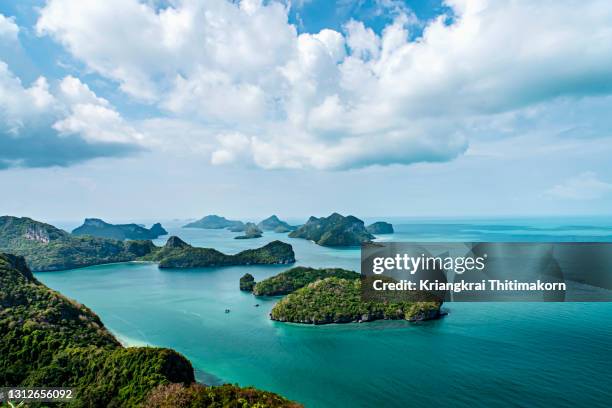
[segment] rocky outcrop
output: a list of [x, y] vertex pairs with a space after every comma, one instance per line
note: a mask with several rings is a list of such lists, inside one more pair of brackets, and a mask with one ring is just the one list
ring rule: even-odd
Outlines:
[[156, 223], [150, 228], [150, 232], [158, 237], [165, 235], [168, 235], [168, 231], [164, 229], [162, 225], [160, 223]]
[[334, 213], [327, 218], [323, 217], [320, 218], [312, 217], [305, 224], [289, 234], [290, 238], [301, 238], [310, 240], [322, 246], [358, 246], [362, 243], [372, 240], [375, 237], [367, 231], [362, 220], [350, 215], [345, 217], [337, 213]]
[[87, 218], [82, 225], [76, 228], [72, 232], [73, 235], [82, 236], [89, 236], [114, 239], [119, 240], [142, 240], [155, 239], [163, 235], [167, 235], [167, 231], [158, 223], [154, 224], [150, 230], [137, 224], [111, 224], [96, 218]]
[[380, 221], [379, 221], [370, 225], [366, 228], [369, 233], [377, 235], [386, 234], [392, 234], [394, 233], [394, 229], [392, 224], [386, 222]]
[[280, 220], [275, 214], [261, 221], [257, 226], [264, 231], [272, 231], [281, 233], [286, 232], [292, 231], [296, 229], [296, 227], [290, 225], [284, 221]]
[[254, 278], [251, 274], [247, 273], [241, 277], [239, 282], [239, 286], [241, 291], [246, 291], [250, 292], [254, 290], [253, 289], [255, 285], [255, 280]]
[[216, 215], [208, 215], [199, 220], [189, 223], [183, 226], [183, 228], [191, 228], [214, 229], [237, 228], [241, 228], [242, 222], [240, 221], [229, 220], [223, 217]]
[[165, 245], [164, 246], [165, 249], [180, 249], [190, 247], [190, 245], [185, 242], [178, 237], [176, 236], [172, 236], [170, 237], [169, 237]]
[[49, 243], [50, 241], [49, 235], [45, 229], [37, 226], [28, 227], [24, 235], [25, 239], [34, 241], [45, 244]]

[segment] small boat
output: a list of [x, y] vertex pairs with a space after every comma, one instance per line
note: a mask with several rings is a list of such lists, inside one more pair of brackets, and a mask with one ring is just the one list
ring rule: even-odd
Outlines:
[[261, 306], [258, 304], [253, 305], [256, 307], [257, 307]]
[[225, 313], [230, 313], [230, 309], [225, 309]]

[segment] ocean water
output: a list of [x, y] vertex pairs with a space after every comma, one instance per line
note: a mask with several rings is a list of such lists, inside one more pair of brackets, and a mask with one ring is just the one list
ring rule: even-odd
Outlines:
[[[238, 279], [247, 271], [260, 280], [284, 270], [288, 266], [257, 266], [171, 270], [161, 270], [151, 263], [128, 263], [99, 266], [67, 271], [39, 273], [37, 277], [47, 285], [92, 308], [115, 335], [126, 344], [172, 347], [187, 356], [194, 365], [199, 380], [209, 384], [229, 382], [273, 391], [311, 407], [432, 407], [609, 407], [612, 403], [612, 303], [454, 303], [445, 305], [448, 315], [440, 320], [415, 324], [394, 321], [322, 326], [303, 326], [269, 321], [268, 315], [277, 298], [255, 298], [238, 290]], [[403, 241], [612, 241], [612, 221], [608, 219], [436, 220], [392, 219], [397, 232], [382, 239]], [[287, 238], [285, 234], [266, 233], [262, 239], [234, 240], [235, 233], [223, 230], [174, 229], [169, 231], [196, 246], [213, 247], [229, 253], [261, 245], [274, 239], [281, 239], [293, 245], [299, 265], [341, 267], [359, 270], [359, 249], [325, 249], [305, 240]]]

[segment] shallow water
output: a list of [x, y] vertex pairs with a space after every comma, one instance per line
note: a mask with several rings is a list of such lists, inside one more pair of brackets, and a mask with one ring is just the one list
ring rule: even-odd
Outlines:
[[[303, 326], [269, 321], [268, 314], [277, 298], [261, 299], [238, 290], [238, 278], [248, 271], [259, 280], [285, 270], [288, 266], [250, 266], [181, 270], [161, 270], [149, 262], [98, 266], [68, 271], [36, 274], [44, 283], [92, 308], [121, 340], [132, 345], [148, 344], [174, 348], [187, 356], [196, 368], [198, 379], [207, 383], [231, 382], [271, 390], [303, 403], [308, 407], [428, 407], [442, 405], [457, 407], [545, 407], [554, 406], [607, 407], [612, 399], [612, 303], [456, 303], [445, 305], [450, 314], [441, 320], [416, 324], [382, 321], [364, 324]], [[450, 240], [483, 241], [612, 241], [612, 225], [601, 220], [564, 222], [532, 219], [528, 220], [410, 222], [400, 226], [395, 219], [396, 233], [383, 239], [401, 241]], [[264, 238], [253, 240], [234, 240], [230, 231], [169, 228], [170, 232], [197, 246], [214, 247], [230, 254], [277, 238], [293, 244], [299, 265], [344, 267], [359, 270], [359, 250], [323, 248], [305, 240], [288, 239], [285, 234], [265, 233]]]

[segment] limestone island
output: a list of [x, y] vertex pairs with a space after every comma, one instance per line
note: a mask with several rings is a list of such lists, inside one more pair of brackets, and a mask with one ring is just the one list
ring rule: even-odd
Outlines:
[[240, 278], [239, 285], [239, 287], [241, 291], [246, 291], [250, 292], [253, 291], [253, 287], [255, 286], [255, 280], [254, 278], [251, 274], [247, 273]]
[[149, 240], [130, 240], [126, 241], [88, 236], [75, 236], [54, 226], [27, 218], [21, 218], [3, 215], [0, 219], [0, 251], [11, 253], [25, 257], [30, 268], [35, 271], [55, 271], [109, 263], [133, 261], [156, 261], [163, 268], [199, 267], [233, 265], [270, 264], [287, 264], [295, 262], [295, 256], [291, 245], [278, 241], [272, 242], [260, 248], [246, 250], [234, 255], [227, 255], [210, 248], [195, 248], [176, 237], [172, 236], [163, 247], [158, 247]]
[[322, 217], [320, 218], [312, 217], [303, 225], [289, 234], [289, 238], [301, 238], [310, 240], [322, 246], [359, 246], [361, 243], [370, 241], [375, 238], [372, 234], [367, 231], [362, 220], [350, 215], [345, 217], [337, 213], [333, 213], [328, 218]]
[[25, 257], [30, 268], [35, 271], [55, 271], [108, 263], [131, 261], [149, 253], [154, 246], [151, 241], [126, 241], [88, 236], [76, 236], [48, 224], [33, 220], [26, 217], [21, 218], [3, 215], [0, 219], [0, 251], [11, 253]]
[[72, 231], [72, 235], [83, 236], [87, 235], [89, 236], [114, 239], [119, 240], [140, 240], [155, 239], [163, 235], [169, 234], [158, 222], [149, 229], [136, 224], [119, 224], [115, 225], [96, 218], [86, 218], [83, 224]]
[[258, 238], [262, 237], [262, 231], [258, 226], [253, 223], [248, 222], [244, 226], [244, 234], [239, 236], [236, 236], [235, 239], [249, 239]]
[[361, 279], [345, 279], [334, 277], [329, 277], [309, 284], [282, 298], [273, 308], [270, 314], [271, 319], [276, 321], [318, 325], [334, 323], [365, 322], [384, 319], [389, 320], [398, 320], [419, 321], [435, 319], [441, 316], [440, 308], [442, 302], [381, 302], [363, 301], [361, 295]]
[[234, 229], [234, 232], [241, 232], [244, 225], [241, 221], [229, 220], [223, 217], [216, 215], [208, 215], [199, 220], [189, 223], [183, 226], [183, 228], [191, 228], [214, 229], [223, 229], [227, 228]]
[[138, 259], [158, 262], [159, 268], [184, 268], [213, 267], [239, 265], [276, 264], [290, 264], [295, 262], [295, 255], [291, 245], [277, 240], [269, 243], [260, 248], [244, 250], [234, 255], [228, 255], [211, 248], [202, 248], [194, 247], [186, 243], [177, 237], [173, 236], [168, 239], [165, 246], [160, 248], [156, 247], [147, 255]]
[[386, 234], [392, 234], [394, 233], [394, 229], [392, 224], [386, 222], [380, 221], [379, 221], [370, 225], [366, 228], [369, 233], [377, 235]]
[[261, 230], [266, 231], [273, 231], [279, 233], [283, 233], [292, 231], [296, 229], [297, 227], [289, 225], [288, 223], [279, 219], [276, 215], [273, 215], [263, 220], [257, 225]]
[[74, 388], [75, 399], [68, 405], [83, 407], [138, 407], [159, 408], [172, 406], [177, 408], [221, 406], [240, 407], [296, 408], [302, 406], [275, 394], [250, 387], [242, 388], [235, 385], [207, 386], [196, 383], [193, 366], [184, 356], [171, 349], [152, 347], [124, 347], [106, 328], [98, 316], [88, 308], [48, 288], [34, 277], [23, 257], [0, 253], [0, 368], [0, 383], [20, 387], [44, 384]]
[[359, 279], [360, 275], [356, 272], [338, 268], [330, 268], [318, 269], [299, 266], [280, 273], [272, 277], [268, 278], [256, 283], [253, 288], [253, 294], [257, 296], [274, 296], [285, 295], [293, 292], [298, 289], [318, 280], [333, 277], [345, 279]]

